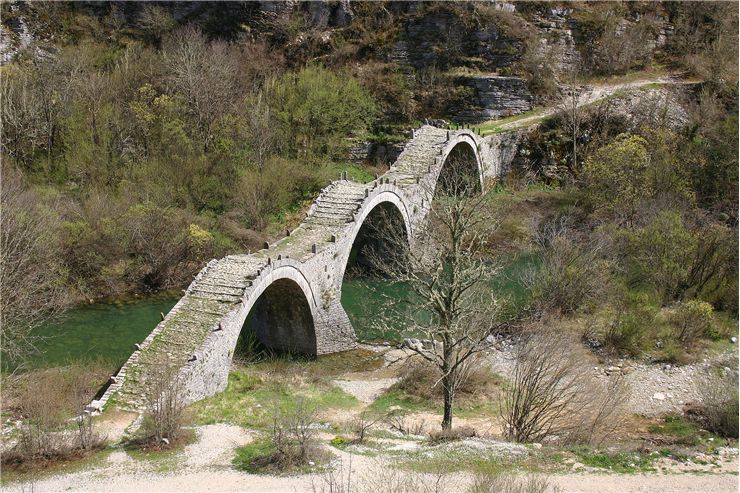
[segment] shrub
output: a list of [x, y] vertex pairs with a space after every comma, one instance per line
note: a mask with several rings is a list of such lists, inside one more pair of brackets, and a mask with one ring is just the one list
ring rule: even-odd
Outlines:
[[628, 230], [621, 230], [618, 234], [628, 279], [634, 285], [650, 286], [659, 294], [663, 302], [694, 297], [711, 300], [722, 296], [723, 290], [733, 285], [737, 276], [737, 241], [724, 226], [712, 225], [698, 229], [691, 228], [678, 212], [664, 210], [648, 221], [644, 226]]
[[374, 415], [367, 411], [363, 411], [354, 418], [351, 424], [351, 428], [355, 436], [354, 443], [364, 443], [364, 442], [370, 430], [383, 420], [383, 416], [378, 415]]
[[[427, 361], [419, 358], [410, 358], [403, 366], [397, 388], [409, 395], [424, 401], [440, 401], [443, 397], [443, 390], [439, 382], [439, 376], [433, 365]], [[463, 400], [475, 400], [480, 397], [488, 399], [492, 390], [492, 386], [496, 386], [500, 380], [489, 369], [477, 364], [473, 364], [457, 390], [457, 397]]]
[[[13, 387], [17, 388], [18, 393], [13, 399], [15, 405], [22, 418], [17, 442], [13, 447], [2, 454], [2, 463], [21, 468], [31, 468], [84, 455], [103, 446], [105, 440], [94, 431], [92, 415], [84, 411], [85, 407], [93, 398], [105, 371], [97, 364], [82, 366], [75, 365], [61, 369], [41, 370], [19, 378], [23, 381], [4, 382], [6, 397], [16, 391]], [[69, 423], [71, 417], [75, 417], [75, 428], [70, 428]]]
[[702, 389], [702, 413], [705, 421], [704, 426], [711, 431], [725, 437], [738, 438], [738, 417], [739, 413], [738, 374], [735, 369], [722, 376], [714, 376]]
[[135, 442], [139, 447], [156, 449], [172, 447], [185, 437], [184, 429], [185, 417], [185, 389], [184, 382], [177, 369], [165, 363], [158, 365], [158, 370], [150, 374], [146, 383], [146, 411]]
[[555, 493], [559, 491], [558, 487], [551, 486], [547, 478], [532, 476], [527, 476], [521, 477], [516, 475], [503, 473], [496, 474], [476, 474], [471, 485], [466, 491], [469, 493], [544, 493], [551, 491]]
[[624, 388], [621, 378], [615, 377], [606, 381], [596, 381], [590, 377], [590, 363], [584, 350], [574, 338], [560, 330], [537, 326], [524, 333], [517, 346], [514, 371], [501, 403], [501, 415], [504, 422], [504, 433], [507, 438], [520, 442], [537, 442], [549, 438], [568, 443], [601, 443], [621, 425]]
[[241, 469], [251, 472], [262, 472], [269, 471], [286, 472], [308, 466], [310, 462], [317, 463], [324, 462], [327, 457], [318, 446], [316, 436], [317, 413], [315, 408], [308, 405], [304, 399], [298, 398], [295, 407], [288, 408], [282, 407], [276, 403], [273, 412], [273, 419], [270, 437], [238, 449], [234, 463]]
[[693, 347], [699, 338], [709, 335], [713, 327], [713, 307], [708, 303], [697, 300], [689, 300], [678, 305], [671, 317], [671, 321], [675, 329], [675, 338], [688, 348]]
[[471, 426], [461, 426], [450, 429], [431, 432], [429, 436], [429, 442], [432, 444], [436, 444], [460, 440], [467, 438], [476, 437], [476, 432]]
[[656, 318], [656, 310], [648, 304], [644, 297], [632, 297], [632, 299], [623, 300], [617, 304], [615, 311], [604, 332], [603, 339], [604, 345], [618, 353], [634, 356], [638, 356], [644, 349], [652, 325]]
[[583, 177], [587, 194], [593, 208], [603, 215], [616, 219], [620, 224], [631, 225], [637, 220], [639, 214], [644, 208], [653, 206], [657, 203], [663, 204], [690, 201], [692, 196], [689, 190], [688, 173], [684, 162], [675, 143], [678, 137], [669, 131], [650, 131], [645, 137], [629, 134], [621, 134], [608, 144], [598, 149], [586, 159], [583, 170]]
[[376, 105], [369, 93], [349, 74], [342, 71], [334, 72], [319, 66], [309, 66], [296, 73], [289, 73], [278, 79], [270, 89], [269, 102], [294, 157], [309, 158], [344, 157], [344, 152], [349, 144], [347, 138], [351, 136], [361, 136], [376, 118]]
[[609, 271], [609, 263], [601, 258], [602, 245], [597, 241], [582, 244], [577, 240], [578, 233], [568, 226], [568, 217], [561, 217], [544, 222], [537, 232], [536, 238], [538, 262], [524, 273], [522, 281], [530, 290], [534, 308], [540, 314], [553, 310], [565, 313], [572, 313], [583, 307], [598, 302], [603, 295], [608, 283], [604, 273]]

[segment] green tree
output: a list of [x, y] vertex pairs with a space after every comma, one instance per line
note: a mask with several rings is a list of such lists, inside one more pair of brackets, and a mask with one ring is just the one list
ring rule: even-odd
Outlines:
[[615, 219], [622, 225], [633, 225], [642, 209], [649, 205], [653, 209], [673, 208], [683, 202], [689, 202], [693, 199], [689, 187], [688, 175], [684, 161], [679, 158], [679, 150], [675, 143], [677, 136], [668, 130], [645, 130], [645, 137], [631, 134], [621, 134], [608, 144], [599, 149], [587, 159], [584, 168], [584, 178], [588, 197], [595, 209]]
[[276, 119], [287, 142], [292, 157], [318, 159], [343, 157], [348, 146], [350, 137], [362, 137], [376, 117], [376, 105], [372, 97], [351, 75], [344, 71], [334, 72], [320, 66], [309, 66], [296, 73], [289, 73], [276, 80], [268, 89], [270, 102]]
[[674, 300], [698, 297], [730, 309], [737, 308], [727, 301], [736, 299], [736, 287], [734, 295], [728, 295], [737, 279], [737, 236], [728, 228], [715, 224], [696, 229], [690, 229], [679, 213], [674, 211], [662, 211], [644, 226], [630, 230], [624, 228], [619, 234], [624, 242], [623, 258], [626, 264], [629, 279], [632, 285], [648, 285], [655, 289], [664, 303]]

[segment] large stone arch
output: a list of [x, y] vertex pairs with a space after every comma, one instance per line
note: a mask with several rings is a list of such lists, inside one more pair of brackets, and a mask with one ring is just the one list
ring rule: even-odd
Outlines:
[[[229, 368], [239, 335], [250, 312], [256, 306], [260, 313], [259, 330], [269, 335], [270, 326], [282, 327], [269, 342], [284, 349], [320, 354], [342, 351], [354, 347], [355, 335], [351, 323], [337, 295], [341, 291], [353, 245], [371, 215], [379, 208], [388, 209], [401, 218], [411, 250], [432, 206], [433, 197], [441, 173], [456, 154], [464, 153], [477, 172], [481, 190], [484, 186], [483, 178], [496, 178], [500, 172], [500, 145], [495, 148], [469, 130], [452, 131], [426, 125], [417, 129], [392, 167], [372, 183], [357, 183], [344, 176], [325, 188], [312, 206], [301, 225], [258, 252], [231, 256], [209, 262], [195, 278], [180, 301], [136, 349], [103, 396], [92, 405], [102, 407], [113, 394], [120, 393], [121, 401], [132, 407], [142, 406], [141, 396], [146, 390], [146, 378], [126, 379], [128, 373], [143, 375], [158, 368], [158, 363], [165, 357], [181, 365], [186, 384], [188, 401], [199, 399], [224, 389], [227, 385]], [[292, 331], [297, 325], [309, 336], [292, 345]]]
[[[231, 343], [232, 352], [236, 347], [239, 335], [246, 330], [253, 330], [261, 343], [276, 350], [313, 355], [317, 354], [317, 339], [316, 328], [318, 316], [317, 300], [308, 280], [298, 266], [289, 264], [274, 267], [250, 293], [240, 311], [240, 329]], [[252, 318], [248, 319], [251, 312]]]

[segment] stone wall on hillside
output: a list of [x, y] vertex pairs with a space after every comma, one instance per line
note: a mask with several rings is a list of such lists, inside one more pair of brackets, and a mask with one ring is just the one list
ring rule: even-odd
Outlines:
[[479, 123], [490, 120], [515, 115], [531, 110], [534, 104], [534, 98], [528, 89], [526, 81], [519, 77], [505, 77], [491, 74], [459, 77], [456, 82], [472, 89], [473, 97], [465, 107], [450, 108], [449, 112], [453, 120], [463, 123]]

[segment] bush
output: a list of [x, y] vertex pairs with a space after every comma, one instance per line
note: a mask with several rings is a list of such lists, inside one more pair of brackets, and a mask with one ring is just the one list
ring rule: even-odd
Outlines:
[[538, 442], [548, 438], [567, 443], [601, 443], [621, 425], [625, 390], [621, 378], [614, 377], [605, 381], [594, 380], [590, 375], [591, 364], [583, 347], [570, 334], [543, 324], [524, 333], [517, 345], [514, 371], [501, 403], [501, 416], [504, 422], [504, 435], [509, 439], [519, 442]]
[[732, 370], [721, 376], [714, 376], [702, 389], [702, 413], [705, 421], [703, 425], [711, 431], [725, 437], [738, 438], [738, 420], [739, 412], [738, 375], [737, 370]]
[[556, 487], [551, 487], [547, 478], [532, 476], [527, 476], [521, 477], [511, 474], [500, 473], [496, 474], [476, 474], [472, 483], [466, 491], [469, 493], [546, 493], [550, 491], [555, 493], [560, 490]]
[[361, 137], [376, 117], [376, 105], [369, 93], [349, 74], [342, 71], [334, 72], [319, 66], [310, 66], [297, 73], [287, 74], [278, 79], [270, 89], [269, 101], [293, 157], [313, 159], [333, 158], [343, 158], [349, 143], [348, 136]]
[[134, 444], [142, 448], [160, 449], [173, 447], [186, 436], [184, 432], [185, 416], [185, 389], [184, 382], [177, 369], [165, 363], [158, 365], [158, 370], [150, 374], [146, 383], [146, 409], [141, 426], [137, 433]]
[[670, 318], [675, 330], [675, 337], [679, 341], [687, 348], [692, 348], [696, 343], [699, 338], [707, 336], [713, 331], [713, 307], [708, 303], [697, 300], [690, 300], [685, 302], [680, 303]]
[[725, 226], [713, 225], [695, 229], [676, 211], [662, 211], [641, 227], [621, 230], [616, 237], [620, 243], [628, 280], [634, 285], [648, 286], [654, 289], [665, 303], [675, 300], [696, 297], [704, 299], [719, 299], [723, 290], [733, 285], [737, 276], [737, 241]]
[[433, 432], [429, 435], [429, 441], [431, 445], [460, 440], [477, 436], [475, 430], [469, 426], [461, 426], [446, 430], [442, 430]]
[[588, 197], [592, 206], [598, 213], [614, 219], [621, 225], [632, 225], [644, 209], [654, 208], [656, 204], [664, 205], [690, 201], [692, 197], [690, 193], [687, 168], [675, 143], [679, 138], [669, 131], [650, 131], [645, 137], [629, 134], [621, 134], [608, 144], [598, 149], [586, 159], [583, 170], [583, 177]]
[[603, 336], [604, 345], [619, 354], [624, 354], [634, 357], [641, 354], [645, 346], [656, 318], [656, 309], [650, 305], [645, 297], [635, 296], [628, 296], [616, 305], [614, 314], [609, 321]]
[[605, 273], [609, 271], [609, 263], [601, 258], [602, 245], [597, 241], [586, 243], [578, 243], [578, 232], [568, 226], [568, 217], [562, 217], [546, 221], [539, 228], [536, 238], [538, 262], [523, 274], [523, 282], [530, 290], [534, 308], [539, 315], [553, 309], [562, 313], [573, 313], [581, 308], [598, 303], [603, 296], [608, 284]]
[[[443, 397], [443, 390], [439, 382], [438, 372], [430, 362], [417, 358], [410, 358], [405, 364], [402, 369], [399, 382], [395, 386], [414, 398], [425, 401], [440, 401]], [[499, 379], [487, 368], [475, 364], [471, 366], [470, 371], [455, 393], [459, 399], [471, 401], [481, 398], [489, 399], [493, 386], [497, 386]]]
[[238, 449], [234, 463], [238, 468], [251, 472], [286, 472], [291, 471], [309, 466], [311, 462], [315, 464], [324, 462], [327, 458], [318, 446], [316, 436], [317, 413], [315, 409], [307, 404], [303, 399], [299, 398], [294, 408], [282, 408], [276, 403], [273, 412], [273, 422], [270, 437]]
[[[104, 439], [95, 432], [91, 415], [83, 410], [93, 398], [106, 372], [101, 365], [73, 366], [60, 369], [42, 370], [19, 377], [9, 385], [6, 379], [4, 392], [6, 398], [16, 392], [12, 400], [21, 418], [17, 444], [2, 454], [2, 464], [24, 469], [47, 465], [54, 462], [82, 456], [92, 451], [100, 449], [104, 444]], [[70, 429], [70, 419], [74, 417], [75, 426]]]

